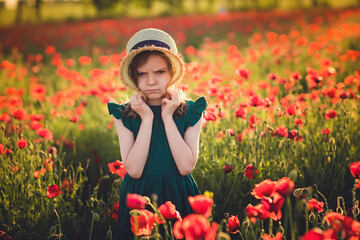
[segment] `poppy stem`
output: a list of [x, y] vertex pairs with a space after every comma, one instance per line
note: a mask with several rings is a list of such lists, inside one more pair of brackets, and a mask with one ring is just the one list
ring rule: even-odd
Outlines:
[[56, 210], [55, 205], [55, 201], [53, 205], [54, 207], [54, 211], [56, 215], [58, 220], [59, 232], [58, 237], [59, 235], [59, 239], [62, 239], [61, 225], [60, 218]]

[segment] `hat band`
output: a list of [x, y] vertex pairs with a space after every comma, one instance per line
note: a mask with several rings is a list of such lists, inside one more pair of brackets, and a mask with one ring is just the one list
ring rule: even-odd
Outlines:
[[147, 40], [140, 42], [135, 45], [131, 48], [130, 53], [133, 50], [147, 46], [153, 46], [158, 47], [165, 48], [169, 50], [170, 50], [170, 46], [166, 44], [163, 42], [156, 40]]

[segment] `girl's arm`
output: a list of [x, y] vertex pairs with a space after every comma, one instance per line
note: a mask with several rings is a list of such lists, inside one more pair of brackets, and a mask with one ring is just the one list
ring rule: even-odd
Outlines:
[[115, 119], [115, 124], [119, 140], [121, 156], [122, 160], [129, 175], [134, 178], [140, 178], [142, 174], [148, 155], [152, 130], [153, 118], [153, 114], [151, 110], [146, 103], [142, 102], [141, 97], [137, 96], [133, 97], [130, 100], [131, 106], [133, 110], [139, 114], [142, 120], [138, 134], [136, 140], [134, 138], [134, 134], [128, 129], [124, 126], [121, 119]]
[[184, 137], [183, 139], [181, 135], [172, 117], [163, 119], [166, 133], [168, 141], [170, 146], [171, 152], [173, 156], [178, 169], [181, 175], [186, 175], [191, 173], [194, 168], [198, 158], [199, 146], [199, 139], [201, 127], [201, 118], [194, 126], [190, 127], [185, 131]]
[[194, 126], [190, 127], [185, 131], [184, 137], [183, 139], [173, 119], [173, 114], [176, 109], [180, 104], [179, 96], [176, 91], [169, 89], [168, 91], [172, 99], [164, 98], [162, 101], [162, 118], [164, 123], [165, 129], [171, 152], [173, 156], [178, 169], [181, 175], [186, 175], [191, 173], [194, 168], [198, 158], [199, 144], [199, 139], [201, 127], [201, 118]]

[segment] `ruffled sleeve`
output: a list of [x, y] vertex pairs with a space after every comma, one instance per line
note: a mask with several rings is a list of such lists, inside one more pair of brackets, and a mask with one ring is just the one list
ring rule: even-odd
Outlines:
[[186, 128], [194, 126], [200, 119], [205, 110], [207, 106], [207, 103], [205, 98], [204, 97], [200, 97], [194, 102], [188, 102], [188, 108], [187, 115]]
[[133, 129], [129, 118], [123, 114], [123, 112], [125, 109], [127, 105], [128, 104], [120, 105], [119, 104], [112, 102], [108, 102], [108, 109], [110, 116], [111, 114], [117, 119], [121, 119], [123, 123], [126, 128], [133, 132]]

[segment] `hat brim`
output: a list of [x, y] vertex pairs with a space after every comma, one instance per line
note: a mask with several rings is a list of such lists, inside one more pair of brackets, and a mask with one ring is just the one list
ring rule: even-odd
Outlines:
[[172, 69], [172, 77], [167, 87], [169, 87], [180, 81], [183, 77], [185, 73], [185, 66], [184, 62], [180, 56], [173, 53], [169, 50], [165, 48], [153, 46], [146, 46], [135, 50], [133, 50], [125, 56], [122, 60], [120, 65], [119, 72], [120, 82], [125, 85], [125, 87], [129, 88], [137, 92], [140, 91], [136, 85], [131, 78], [130, 71], [129, 67], [134, 57], [141, 52], [146, 51], [159, 51], [164, 53], [169, 59], [171, 63]]

